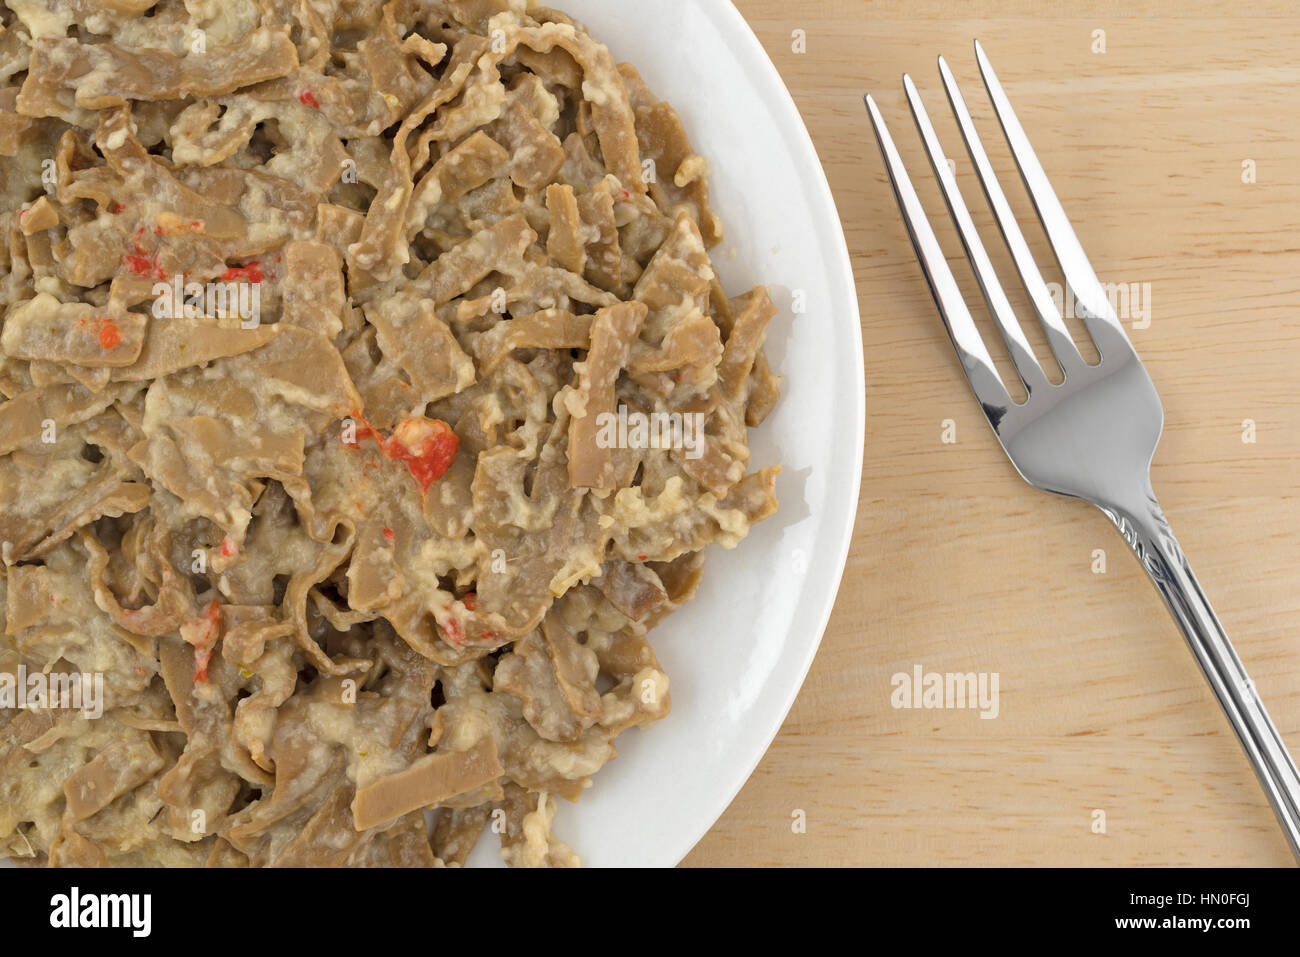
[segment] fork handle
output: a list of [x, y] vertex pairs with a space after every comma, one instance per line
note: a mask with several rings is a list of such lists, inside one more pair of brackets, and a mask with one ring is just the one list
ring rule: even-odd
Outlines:
[[1167, 604], [1256, 771], [1294, 853], [1300, 860], [1300, 774], [1254, 685], [1199, 584], [1152, 492], [1141, 506], [1130, 511], [1103, 508], [1127, 540]]

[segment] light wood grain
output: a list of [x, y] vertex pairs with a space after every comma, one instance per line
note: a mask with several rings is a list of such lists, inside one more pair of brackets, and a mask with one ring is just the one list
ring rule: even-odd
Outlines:
[[[1102, 280], [1152, 284], [1151, 323], [1129, 331], [1165, 402], [1166, 428], [1153, 468], [1154, 485], [1188, 555], [1294, 754], [1300, 752], [1300, 501], [1300, 375], [1300, 131], [1300, 17], [1230, 14], [1238, 7], [1156, 5], [1126, 17], [1120, 4], [803, 2], [740, 0], [736, 3], [781, 71], [812, 133], [839, 204], [859, 287], [868, 387], [866, 463], [852, 553], [822, 649], [778, 739], [733, 805], [687, 859], [689, 865], [1286, 865], [1293, 862], [1245, 757], [1159, 598], [1110, 524], [1089, 506], [1035, 492], [1015, 475], [970, 397], [906, 237], [860, 102], [868, 89], [877, 97], [973, 305], [978, 301], [923, 155], [902, 95], [901, 73], [916, 79], [987, 239], [995, 236], [937, 79], [936, 54], [948, 57], [1027, 233], [1034, 222], [979, 84], [970, 39], [982, 40]], [[889, 677], [917, 665], [939, 672], [998, 672], [1001, 714], [982, 721], [974, 711], [893, 709]], [[1093, 810], [1106, 812], [1107, 834], [1091, 832]], [[940, 443], [945, 419], [956, 422], [957, 443]], [[1106, 573], [1091, 572], [1095, 548], [1107, 552]], [[1093, 30], [1105, 30], [1107, 51], [1091, 53]], [[791, 833], [796, 809], [807, 813], [807, 833]], [[807, 53], [790, 49], [796, 29], [806, 31]], [[1246, 159], [1256, 163], [1257, 183], [1241, 182]], [[1246, 418], [1256, 422], [1257, 442], [1241, 441]], [[1037, 231], [1030, 235], [1042, 264], [1046, 247]]]

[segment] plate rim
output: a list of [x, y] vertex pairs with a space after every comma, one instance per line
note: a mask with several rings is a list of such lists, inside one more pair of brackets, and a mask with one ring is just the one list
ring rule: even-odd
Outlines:
[[754, 31], [731, 0], [696, 0], [700, 7], [718, 22], [722, 32], [745, 46], [739, 53], [759, 69], [751, 80], [763, 86], [759, 93], [774, 115], [778, 126], [800, 132], [789, 145], [796, 163], [809, 169], [809, 183], [821, 208], [814, 210], [813, 219], [834, 222], [836, 235], [827, 244], [834, 249], [835, 261], [826, 263], [842, 285], [838, 292], [845, 299], [848, 309], [838, 321], [848, 323], [857, 361], [851, 363], [854, 379], [849, 434], [857, 436], [852, 457], [852, 481], [848, 511], [853, 520], [845, 523], [834, 553], [834, 586], [815, 626], [816, 639], [809, 642], [792, 692], [759, 737], [764, 741], [744, 773], [716, 807], [698, 833], [686, 833], [672, 853], [665, 855], [675, 868], [715, 826], [750, 779], [771, 748], [802, 689], [823, 640], [843, 582], [860, 502], [866, 435], [866, 373], [859, 298], [845, 229], [826, 172], [801, 112], [775, 64]]

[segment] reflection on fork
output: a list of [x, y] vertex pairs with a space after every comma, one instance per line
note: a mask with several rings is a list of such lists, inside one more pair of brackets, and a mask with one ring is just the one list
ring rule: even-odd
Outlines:
[[868, 94], [865, 102], [904, 219], [924, 273], [969, 383], [1003, 448], [1022, 477], [1037, 488], [1090, 501], [1112, 519], [1152, 579], [1185, 637], [1258, 775], [1294, 853], [1300, 859], [1300, 774], [1158, 506], [1150, 481], [1150, 464], [1163, 428], [1161, 401], [1083, 250], [982, 47], [976, 42], [975, 51], [988, 94], [1035, 208], [1101, 360], [1093, 366], [1084, 361], [1037, 266], [993, 170], [953, 74], [941, 56], [938, 68], [966, 146], [1019, 276], [1065, 379], [1056, 385], [1049, 381], [1033, 352], [990, 261], [914, 83], [906, 74], [903, 81], [908, 102], [971, 266], [1028, 398], [1016, 404], [1000, 377], [944, 257], [874, 99]]

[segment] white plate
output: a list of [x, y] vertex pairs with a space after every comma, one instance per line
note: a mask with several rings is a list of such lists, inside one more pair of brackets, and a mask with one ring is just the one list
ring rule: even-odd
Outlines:
[[[651, 642], [671, 680], [672, 712], [651, 728], [629, 730], [616, 741], [620, 757], [601, 770], [579, 804], [560, 807], [555, 830], [591, 866], [671, 866], [677, 864], [716, 821], [752, 772], [781, 725], [810, 666], [832, 608], [848, 551], [860, 484], [865, 415], [865, 386], [857, 298], [845, 239], [825, 175], [801, 118], [772, 62], [737, 10], [726, 0], [554, 0], [553, 6], [583, 21], [619, 62], [633, 63], [653, 92], [677, 108], [696, 150], [710, 160], [713, 204], [722, 220], [727, 241], [713, 255], [727, 292], [735, 296], [760, 283], [768, 285], [780, 309], [769, 334], [769, 356], [784, 380], [782, 402], [752, 438], [754, 468], [776, 462], [786, 466], [777, 486], [782, 508], [731, 552], [710, 547], [699, 597], [650, 633]], [[485, 833], [470, 862], [484, 865], [496, 859], [497, 840]], [[806, 312], [791, 314], [796, 289], [806, 296]]]
[[[751, 435], [754, 468], [778, 462], [786, 467], [778, 482], [781, 511], [754, 529], [735, 551], [710, 548], [699, 597], [652, 632], [650, 640], [671, 680], [672, 712], [655, 726], [628, 731], [616, 741], [620, 757], [601, 770], [580, 803], [559, 808], [555, 833], [574, 847], [588, 866], [672, 866], [678, 863], [721, 815], [762, 757], [795, 699], [829, 618], [849, 547], [860, 483], [865, 415], [865, 387], [857, 299], [845, 239], [825, 176], [801, 118], [765, 51], [729, 0], [655, 0], [652, 13], [644, 0], [556, 0], [557, 7], [585, 22], [619, 60], [633, 63], [654, 92], [677, 108], [695, 147], [712, 164], [711, 190], [728, 239], [713, 255], [726, 290], [734, 296], [760, 283], [768, 285], [780, 309], [769, 333], [769, 358], [784, 379], [782, 400], [768, 421]], [[485, 833], [470, 860], [471, 865], [500, 865], [495, 837]], [[791, 308], [796, 289], [806, 296], [806, 312], [795, 317]]]

